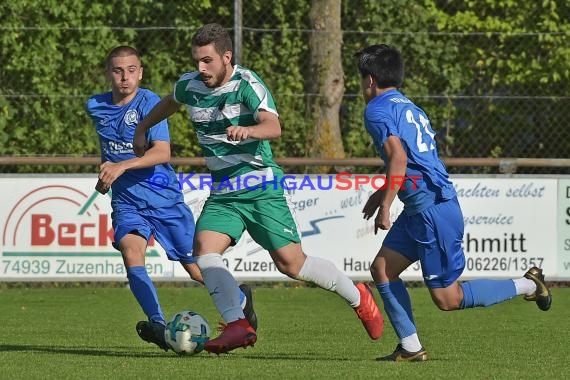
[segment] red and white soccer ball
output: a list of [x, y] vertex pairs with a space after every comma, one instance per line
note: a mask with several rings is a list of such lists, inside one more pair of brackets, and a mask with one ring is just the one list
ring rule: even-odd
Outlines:
[[165, 339], [167, 343], [173, 351], [180, 355], [194, 355], [203, 351], [205, 343], [210, 339], [210, 328], [205, 318], [193, 311], [184, 310], [175, 314], [167, 324], [165, 331]]

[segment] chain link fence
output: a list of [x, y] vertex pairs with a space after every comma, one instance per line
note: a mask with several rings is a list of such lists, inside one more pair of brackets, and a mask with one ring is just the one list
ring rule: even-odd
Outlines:
[[[389, 43], [401, 49], [406, 61], [406, 78], [402, 91], [426, 110], [438, 135], [442, 155], [452, 157], [511, 157], [566, 158], [570, 149], [570, 131], [567, 114], [570, 103], [570, 25], [570, 4], [566, 1], [523, 2], [508, 6], [499, 1], [474, 1], [470, 8], [462, 2], [434, 1], [345, 1], [340, 3], [343, 46], [342, 56], [346, 87], [341, 112], [341, 128], [347, 157], [372, 157], [376, 155], [370, 140], [363, 130], [361, 116], [364, 105], [360, 95], [358, 75], [352, 55], [359, 49], [371, 43]], [[171, 91], [171, 86], [181, 73], [194, 69], [190, 49], [191, 34], [203, 23], [218, 22], [226, 26], [235, 38], [237, 62], [257, 71], [273, 91], [287, 132], [275, 146], [277, 156], [308, 156], [312, 126], [307, 124], [307, 99], [319, 95], [307, 91], [310, 74], [308, 45], [311, 32], [309, 14], [311, 2], [243, 0], [132, 2], [127, 14], [121, 14], [120, 2], [92, 3], [92, 7], [110, 7], [108, 13], [98, 8], [108, 19], [83, 18], [81, 25], [61, 22], [47, 10], [35, 10], [35, 17], [45, 17], [46, 22], [32, 26], [24, 17], [15, 21], [3, 10], [1, 18], [0, 97], [0, 154], [23, 155], [51, 154], [56, 155], [98, 154], [97, 140], [90, 124], [84, 112], [84, 102], [92, 94], [108, 89], [102, 71], [102, 62], [107, 51], [118, 43], [131, 43], [141, 51], [145, 66], [144, 85], [163, 95]], [[188, 156], [199, 154], [195, 139], [188, 127], [174, 134], [175, 152]], [[568, 168], [533, 168], [528, 172], [568, 172]], [[43, 128], [50, 129], [51, 143], [40, 133]], [[188, 123], [180, 117], [170, 124]], [[48, 46], [54, 37], [58, 46]], [[30, 59], [29, 49], [37, 51]], [[58, 62], [47, 65], [55, 56]]]

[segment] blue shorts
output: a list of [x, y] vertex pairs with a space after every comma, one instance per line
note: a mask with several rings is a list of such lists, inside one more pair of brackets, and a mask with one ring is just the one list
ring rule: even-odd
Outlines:
[[113, 211], [112, 216], [112, 220], [114, 231], [114, 241], [113, 246], [118, 249], [118, 244], [124, 236], [130, 233], [135, 233], [143, 237], [148, 241], [153, 234], [156, 240], [164, 249], [169, 260], [176, 261], [183, 263], [194, 263], [195, 260], [192, 254], [195, 225], [194, 219], [191, 211], [185, 203], [178, 203], [173, 206], [155, 209], [151, 208], [139, 210], [131, 208], [127, 208]]
[[462, 242], [464, 230], [464, 221], [460, 206], [456, 197], [450, 200], [435, 204], [420, 213], [413, 215], [400, 214], [389, 231], [384, 241], [383, 245], [399, 253], [413, 262], [419, 259], [425, 284], [430, 288], [443, 288], [450, 285], [459, 278], [465, 268], [465, 258], [462, 246]]

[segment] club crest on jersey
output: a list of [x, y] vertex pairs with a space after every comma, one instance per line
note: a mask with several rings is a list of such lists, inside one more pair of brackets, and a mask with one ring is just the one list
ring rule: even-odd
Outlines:
[[131, 126], [135, 126], [138, 122], [138, 114], [136, 109], [132, 109], [127, 111], [124, 117], [124, 123], [127, 125]]

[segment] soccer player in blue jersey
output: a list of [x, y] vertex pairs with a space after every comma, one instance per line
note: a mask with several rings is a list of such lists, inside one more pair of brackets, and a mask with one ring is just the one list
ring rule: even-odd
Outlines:
[[220, 335], [205, 344], [205, 350], [217, 354], [252, 345], [257, 341], [256, 330], [250, 326], [238, 304], [236, 281], [224, 263], [222, 255], [230, 246], [235, 245], [246, 229], [257, 243], [268, 251], [278, 270], [291, 278], [311, 282], [342, 297], [355, 310], [371, 339], [379, 339], [383, 329], [383, 320], [370, 290], [366, 284], [355, 284], [331, 262], [323, 258], [306, 255], [301, 246], [299, 232], [282, 187], [277, 179], [283, 177], [283, 172], [273, 159], [269, 141], [281, 136], [281, 127], [273, 96], [263, 81], [253, 71], [232, 63], [232, 42], [226, 30], [219, 24], [207, 24], [200, 28], [192, 37], [192, 55], [198, 70], [183, 75], [175, 85], [173, 94], [165, 97], [137, 127], [134, 143], [135, 153], [144, 154], [144, 133], [151, 126], [176, 112], [183, 104], [187, 106], [194, 129], [215, 183], [223, 181], [235, 183], [245, 176], [252, 178], [246, 189], [227, 186], [221, 190], [214, 186], [196, 225], [195, 254], [207, 287], [218, 310], [227, 324]]
[[[534, 267], [529, 269], [522, 278], [502, 280], [479, 279], [461, 283], [457, 281], [466, 265], [462, 245], [464, 222], [454, 187], [443, 164], [438, 156], [434, 132], [424, 111], [413, 103], [398, 90], [404, 80], [404, 63], [400, 52], [384, 43], [367, 47], [356, 54], [363, 96], [367, 105], [364, 114], [364, 124], [386, 166], [388, 183], [385, 190], [379, 190], [370, 197], [363, 210], [365, 219], [369, 219], [375, 215], [375, 233], [380, 229], [389, 231], [371, 267], [371, 273], [384, 304], [384, 308], [400, 341], [393, 353], [377, 359], [385, 361], [425, 361], [428, 355], [419, 340], [414, 320], [409, 295], [399, 275], [414, 262], [420, 261], [424, 281], [435, 304], [442, 310], [446, 311], [493, 305], [523, 294], [526, 300], [535, 301], [540, 310], [547, 311], [551, 304], [551, 294], [545, 283], [541, 269]], [[389, 217], [390, 206], [397, 195], [404, 204], [404, 210], [392, 225]]]
[[[166, 252], [168, 259], [180, 262], [193, 280], [203, 283], [203, 279], [192, 253], [195, 225], [192, 213], [184, 201], [175, 172], [170, 164], [170, 139], [167, 121], [160, 122], [148, 131], [146, 138], [149, 148], [142, 157], [136, 157], [133, 151], [132, 141], [137, 124], [160, 100], [159, 96], [147, 89], [138, 87], [143, 75], [143, 68], [138, 51], [131, 46], [117, 46], [106, 57], [106, 75], [111, 84], [111, 91], [92, 96], [87, 102], [86, 109], [93, 121], [100, 141], [102, 163], [96, 189], [103, 194], [112, 189], [112, 219], [114, 231], [114, 246], [121, 252], [127, 273], [130, 289], [149, 320], [137, 323], [136, 330], [142, 339], [156, 344], [164, 350], [169, 350], [164, 338], [165, 320], [154, 285], [145, 268], [145, 253], [149, 239], [154, 236]], [[246, 308], [250, 317], [255, 317], [252, 307], [250, 288], [242, 286], [240, 298], [242, 307]], [[248, 293], [250, 302], [246, 301], [243, 291]]]

